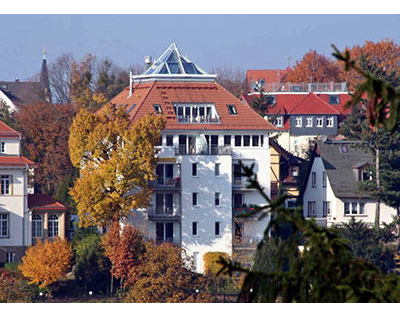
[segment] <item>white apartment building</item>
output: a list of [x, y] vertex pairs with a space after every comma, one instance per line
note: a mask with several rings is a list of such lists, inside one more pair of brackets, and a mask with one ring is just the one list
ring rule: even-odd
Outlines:
[[240, 161], [246, 165], [255, 165], [254, 170], [266, 193], [270, 196], [270, 158], [268, 140], [269, 132], [277, 129], [221, 86], [215, 82], [216, 75], [209, 75], [182, 54], [174, 43], [141, 75], [131, 77], [131, 85], [110, 102], [119, 106], [127, 106], [127, 112], [132, 122], [148, 113], [163, 115], [166, 121], [166, 127], [162, 133], [162, 139], [159, 156], [159, 162], [156, 172], [158, 179], [154, 184], [154, 190], [150, 207], [145, 210], [135, 210], [131, 220], [158, 242], [171, 242], [182, 247], [193, 258], [196, 269], [200, 273], [204, 271], [203, 255], [208, 252], [225, 252], [232, 256], [233, 250], [254, 247], [256, 242], [261, 238], [268, 223], [268, 217], [259, 222], [256, 218], [243, 219], [234, 216], [247, 209], [252, 204], [266, 204], [257, 191], [246, 188], [246, 180], [237, 174], [240, 170]]
[[34, 194], [32, 182], [34, 163], [21, 155], [21, 134], [12, 129], [4, 123], [0, 121], [0, 263], [19, 261], [24, 253], [26, 248], [35, 243], [36, 239], [59, 237], [65, 237], [65, 219], [67, 208], [66, 206], [43, 194]]

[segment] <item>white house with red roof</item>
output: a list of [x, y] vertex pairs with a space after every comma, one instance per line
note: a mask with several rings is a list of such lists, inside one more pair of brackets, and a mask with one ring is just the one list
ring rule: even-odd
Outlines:
[[171, 242], [182, 247], [193, 258], [197, 272], [204, 272], [203, 255], [208, 252], [225, 252], [232, 256], [233, 250], [254, 250], [256, 242], [261, 238], [268, 223], [268, 217], [259, 222], [256, 218], [237, 218], [237, 214], [249, 208], [251, 204], [266, 204], [260, 194], [252, 189], [247, 189], [245, 179], [236, 173], [240, 171], [240, 160], [246, 165], [254, 164], [257, 176], [266, 193], [270, 196], [270, 167], [268, 137], [276, 128], [221, 86], [215, 82], [216, 75], [207, 74], [180, 51], [174, 43], [141, 75], [131, 77], [131, 85], [110, 101], [117, 106], [127, 106], [127, 111], [132, 123], [147, 113], [152, 113], [165, 116], [166, 126], [162, 133], [162, 143], [160, 147], [159, 162], [156, 172], [159, 179], [154, 183], [154, 191], [150, 207], [145, 210], [136, 210], [132, 220], [135, 224], [140, 226], [153, 238], [158, 242]]
[[[265, 92], [268, 108], [264, 117], [282, 130], [278, 133], [272, 135], [283, 148], [301, 157], [304, 157], [309, 148], [309, 142], [319, 136], [337, 136], [339, 124], [351, 110], [345, 109], [344, 105], [352, 98], [345, 89], [345, 85], [340, 83], [338, 84], [329, 83], [327, 84], [316, 84], [312, 85], [298, 84], [299, 91], [273, 91]], [[259, 92], [241, 96], [242, 101], [250, 107], [255, 98], [259, 98]]]
[[21, 155], [21, 134], [0, 121], [0, 263], [19, 261], [24, 253], [26, 248], [36, 242], [37, 238], [42, 238], [65, 237], [65, 228], [67, 207], [48, 196], [39, 194], [34, 194], [33, 189], [33, 169], [37, 167], [34, 163]]

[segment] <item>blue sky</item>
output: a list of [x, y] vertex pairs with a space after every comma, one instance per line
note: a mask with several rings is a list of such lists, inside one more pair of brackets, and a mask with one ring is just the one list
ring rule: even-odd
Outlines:
[[71, 52], [79, 60], [89, 52], [99, 57], [108, 57], [122, 67], [141, 62], [146, 54], [157, 58], [174, 40], [185, 54], [205, 70], [209, 70], [211, 66], [237, 66], [243, 69], [270, 69], [286, 67], [288, 62], [286, 58], [290, 55], [293, 65], [295, 60], [300, 59], [310, 48], [327, 55], [332, 52], [329, 44], [334, 43], [340, 48], [363, 43], [366, 39], [375, 41], [389, 37], [399, 44], [400, 15], [214, 15], [82, 15], [0, 15], [0, 80], [27, 79], [40, 70], [42, 46], [46, 46], [48, 62], [52, 62], [56, 57], [65, 52]]

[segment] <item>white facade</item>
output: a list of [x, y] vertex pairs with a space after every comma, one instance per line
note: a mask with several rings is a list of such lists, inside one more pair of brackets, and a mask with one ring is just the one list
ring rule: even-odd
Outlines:
[[[306, 186], [303, 197], [303, 213], [305, 218], [314, 218], [318, 224], [325, 226], [347, 222], [353, 217], [357, 220], [361, 220], [373, 226], [375, 219], [376, 202], [372, 199], [360, 198], [340, 198], [336, 197], [333, 191], [321, 157], [315, 157]], [[396, 209], [381, 203], [380, 210], [380, 224], [385, 223], [389, 223], [393, 221], [393, 216], [397, 215]], [[309, 209], [316, 211], [309, 214]], [[348, 210], [345, 213], [345, 208]], [[324, 183], [324, 176], [326, 182]], [[311, 205], [315, 202], [314, 206]], [[325, 210], [324, 208], [325, 201]]]
[[[240, 229], [240, 239], [239, 244], [246, 246], [250, 243], [254, 243], [261, 239], [269, 221], [268, 216], [260, 222], [256, 219], [237, 220], [243, 224], [235, 224], [235, 212], [245, 209], [252, 204], [261, 205], [266, 203], [255, 190], [247, 189], [245, 179], [234, 176], [234, 168], [240, 161], [249, 166], [254, 163], [257, 176], [266, 193], [270, 196], [270, 168], [268, 136], [265, 131], [190, 131], [163, 131], [163, 142], [159, 156], [159, 165], [173, 164], [172, 170], [166, 176], [166, 167], [161, 171], [164, 177], [169, 177], [171, 180], [161, 180], [159, 185], [155, 187], [151, 205], [147, 211], [135, 211], [132, 221], [157, 241], [172, 241], [183, 248], [189, 256], [193, 257], [196, 267], [196, 271], [202, 273], [204, 269], [203, 255], [209, 252], [225, 252], [231, 256], [237, 240], [238, 229]], [[179, 147], [179, 140], [183, 135], [193, 138], [187, 148]], [[199, 154], [202, 146], [208, 146], [204, 140], [206, 135], [215, 142], [214, 146]], [[235, 146], [235, 136], [242, 136], [241, 146]], [[249, 136], [250, 140], [249, 146], [244, 146], [244, 135]], [[172, 135], [172, 145], [167, 146], [167, 135]], [[225, 136], [231, 136], [231, 145], [225, 144]], [[253, 136], [259, 140], [253, 142]], [[167, 214], [163, 214], [163, 208]]]

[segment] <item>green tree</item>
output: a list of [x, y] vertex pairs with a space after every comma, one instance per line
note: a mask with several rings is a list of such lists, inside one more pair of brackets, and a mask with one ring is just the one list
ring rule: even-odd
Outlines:
[[262, 87], [260, 87], [259, 90], [259, 96], [254, 98], [254, 99], [251, 104], [252, 107], [259, 115], [264, 116], [268, 111], [268, 105], [267, 98]]

